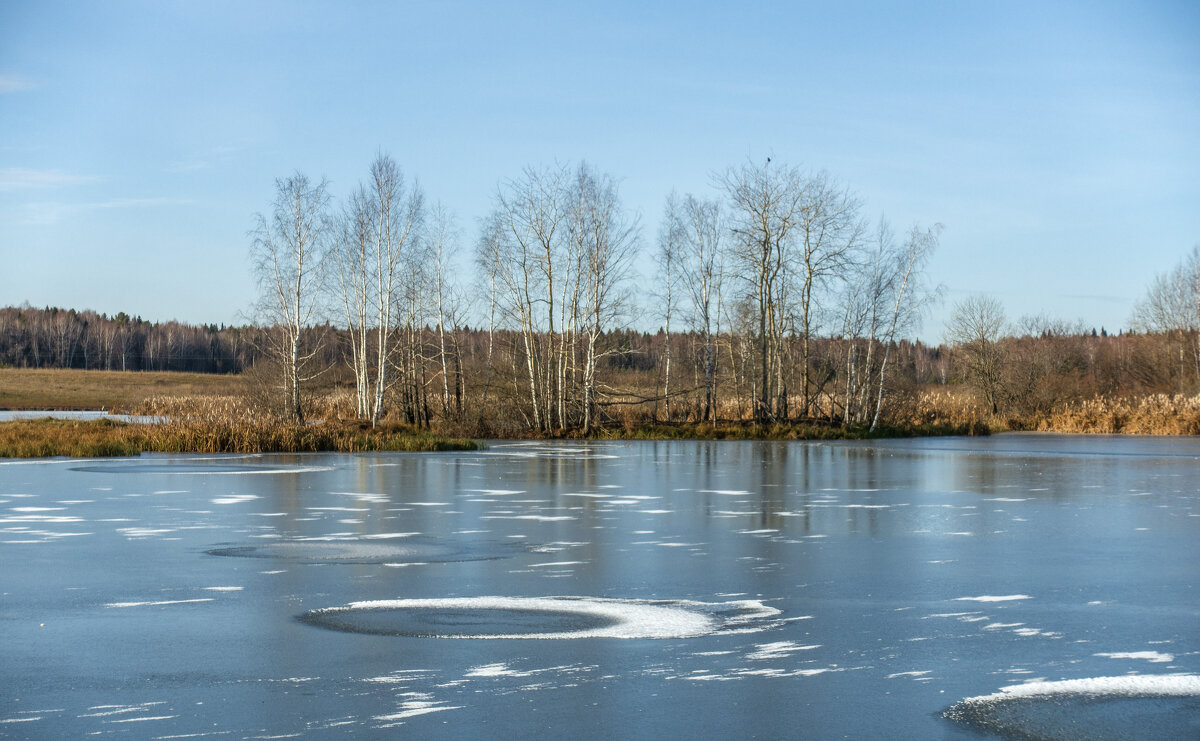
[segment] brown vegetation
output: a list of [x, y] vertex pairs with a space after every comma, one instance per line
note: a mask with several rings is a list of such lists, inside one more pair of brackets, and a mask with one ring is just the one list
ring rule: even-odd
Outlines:
[[384, 425], [371, 429], [361, 425], [336, 422], [316, 425], [285, 424], [266, 420], [192, 420], [153, 424], [124, 423], [105, 419], [85, 421], [42, 418], [0, 423], [0, 458], [132, 456], [145, 452], [176, 453], [220, 453], [404, 451], [473, 450], [481, 446], [472, 440], [451, 438], [399, 425]]
[[33, 420], [22, 420], [0, 423], [0, 458], [28, 458], [62, 456], [72, 457], [129, 456], [146, 451], [144, 427], [106, 420], [81, 421], [44, 418]]
[[1200, 435], [1200, 396], [1155, 394], [1137, 399], [1099, 397], [1067, 404], [1038, 419], [1036, 429], [1055, 432], [1156, 435]]

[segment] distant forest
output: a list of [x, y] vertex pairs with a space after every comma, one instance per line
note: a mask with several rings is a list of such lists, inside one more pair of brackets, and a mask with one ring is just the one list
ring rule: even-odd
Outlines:
[[253, 365], [258, 355], [255, 337], [258, 331], [252, 327], [196, 326], [174, 322], [154, 323], [121, 312], [112, 317], [89, 310], [62, 309], [57, 307], [35, 308], [27, 306], [0, 308], [0, 367], [35, 368], [64, 368], [139, 371], [178, 371], [208, 373], [237, 373]]

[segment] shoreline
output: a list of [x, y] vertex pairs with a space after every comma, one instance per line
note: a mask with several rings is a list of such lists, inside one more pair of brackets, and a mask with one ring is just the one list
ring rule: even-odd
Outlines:
[[579, 430], [555, 434], [498, 434], [491, 430], [479, 435], [464, 435], [461, 430], [428, 431], [386, 422], [375, 428], [361, 424], [336, 421], [318, 425], [298, 425], [272, 422], [231, 425], [203, 421], [147, 423], [102, 417], [74, 419], [49, 416], [0, 420], [0, 459], [131, 457], [146, 454], [214, 454], [409, 452], [468, 451], [486, 449], [489, 441], [848, 441], [1000, 435], [1006, 434], [1129, 437], [1190, 437], [1185, 435], [1167, 435], [1046, 430], [995, 430], [979, 425], [929, 425], [880, 428], [873, 432], [862, 428], [841, 428], [824, 424], [778, 424], [767, 427], [754, 424], [697, 425], [693, 424], [646, 425], [633, 429], [601, 428], [584, 437]]

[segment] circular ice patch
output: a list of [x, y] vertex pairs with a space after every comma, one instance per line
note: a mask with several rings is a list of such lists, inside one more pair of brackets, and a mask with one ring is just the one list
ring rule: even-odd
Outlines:
[[760, 629], [769, 627], [769, 619], [780, 612], [755, 601], [712, 603], [684, 601], [652, 601], [573, 597], [546, 597], [540, 598], [490, 596], [467, 598], [417, 599], [360, 602], [307, 612], [297, 618], [306, 624], [346, 632], [415, 637], [496, 639], [500, 638], [547, 639], [586, 638], [691, 638], [733, 628], [743, 628], [755, 621]]
[[410, 538], [400, 541], [382, 541], [361, 539], [333, 540], [286, 540], [257, 545], [243, 545], [219, 547], [205, 551], [210, 555], [236, 557], [274, 559], [302, 563], [336, 563], [359, 564], [404, 563], [431, 563], [488, 560], [511, 556], [517, 552], [515, 547], [486, 544], [463, 544], [423, 538]]
[[1008, 738], [1065, 740], [1072, 739], [1100, 740], [1138, 738], [1200, 738], [1200, 675], [1180, 674], [1176, 675], [1133, 675], [1031, 683], [1006, 687], [996, 694], [965, 699], [945, 711], [945, 717], [975, 728]]

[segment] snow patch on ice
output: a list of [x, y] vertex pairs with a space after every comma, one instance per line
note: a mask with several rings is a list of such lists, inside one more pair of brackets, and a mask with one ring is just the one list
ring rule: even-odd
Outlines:
[[236, 504], [259, 499], [258, 495], [246, 494], [237, 494], [228, 496], [215, 498], [210, 501], [214, 504]]
[[109, 603], [104, 606], [107, 608], [121, 608], [151, 606], [159, 606], [185, 604], [195, 603], [212, 602], [215, 598], [194, 598], [196, 599], [172, 600], [146, 601], [138, 602], [125, 602]]
[[1154, 663], [1168, 663], [1174, 660], [1174, 655], [1155, 651], [1138, 651], [1134, 652], [1125, 652], [1097, 653], [1093, 656], [1115, 659], [1136, 659], [1145, 660]]
[[381, 503], [390, 501], [387, 496], [375, 493], [365, 492], [330, 492], [330, 494], [350, 497], [358, 501], [366, 503]]
[[485, 494], [497, 496], [514, 495], [527, 493], [525, 490], [488, 489], [463, 489], [464, 492]]
[[422, 535], [422, 532], [397, 532], [395, 533], [388, 533], [370, 534], [362, 535], [361, 538], [375, 540], [407, 538]]
[[801, 645], [791, 641], [778, 641], [754, 646], [756, 650], [748, 654], [746, 658], [750, 660], [769, 660], [783, 658], [795, 652], [812, 650], [820, 648], [820, 644], [812, 645]]
[[118, 528], [117, 532], [129, 538], [143, 538], [163, 535], [175, 532], [175, 529], [165, 528], [156, 529], [152, 528], [146, 528], [133, 527], [129, 528]]
[[1053, 696], [1058, 695], [1085, 695], [1135, 697], [1157, 696], [1183, 697], [1200, 695], [1200, 674], [1171, 674], [1167, 675], [1132, 675], [1109, 677], [1099, 677], [1054, 681], [1035, 681], [1003, 687], [997, 693], [963, 699], [962, 704], [982, 703], [1013, 698]]
[[1017, 628], [1012, 632], [1024, 637], [1034, 637], [1039, 636], [1051, 638], [1060, 638], [1061, 634], [1056, 632], [1046, 631], [1035, 628]]
[[177, 715], [170, 715], [166, 716], [148, 716], [132, 718], [117, 719], [105, 722], [114, 724], [123, 723], [129, 723], [150, 721], [167, 720], [177, 718]]
[[508, 520], [524, 520], [542, 522], [574, 521], [578, 518], [572, 516], [562, 515], [484, 515], [479, 518], [485, 520], [507, 519]]

